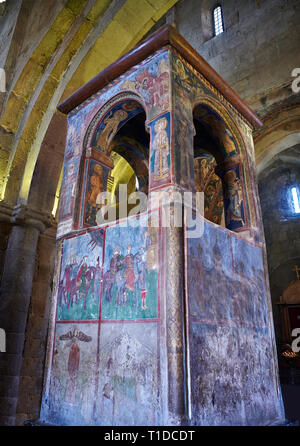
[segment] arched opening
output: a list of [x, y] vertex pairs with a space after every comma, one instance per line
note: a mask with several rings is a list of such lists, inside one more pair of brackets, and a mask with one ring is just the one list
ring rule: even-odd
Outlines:
[[241, 167], [239, 161], [239, 152], [234, 138], [230, 130], [220, 115], [207, 105], [203, 104], [199, 104], [194, 108], [193, 117], [195, 130], [194, 143], [194, 159], [195, 185], [196, 191], [204, 192], [204, 215], [208, 220], [232, 230], [238, 230], [244, 226], [245, 222], [241, 173]]
[[[143, 110], [126, 123], [117, 133], [112, 140], [109, 147], [110, 154], [114, 162], [114, 166], [111, 172], [107, 188], [115, 202], [116, 210], [116, 219], [120, 219], [120, 206], [125, 197], [120, 195], [122, 185], [126, 187], [126, 203], [128, 213], [132, 211], [140, 201], [134, 203], [135, 199], [134, 195], [137, 191], [148, 195], [148, 181], [149, 135], [145, 129], [145, 124], [146, 116]], [[132, 203], [127, 202], [130, 196], [132, 197]]]
[[149, 146], [149, 136], [145, 128], [146, 115], [141, 105], [136, 100], [128, 99], [116, 103], [104, 114], [89, 138], [86, 142], [86, 160], [90, 155], [89, 166], [85, 168], [86, 174], [85, 186], [86, 190], [85, 194], [82, 220], [83, 226], [93, 226], [126, 217], [143, 211], [145, 206], [138, 207], [140, 203], [137, 192], [148, 193], [148, 168]]

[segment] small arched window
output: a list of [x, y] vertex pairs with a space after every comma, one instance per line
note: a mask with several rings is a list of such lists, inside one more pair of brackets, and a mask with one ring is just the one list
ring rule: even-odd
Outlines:
[[223, 15], [222, 7], [219, 5], [215, 7], [213, 11], [213, 16], [214, 32], [215, 36], [217, 36], [222, 33], [224, 32], [224, 28]]
[[300, 203], [299, 192], [297, 187], [294, 186], [290, 188], [291, 198], [292, 203], [293, 207], [293, 212], [296, 214], [300, 214]]

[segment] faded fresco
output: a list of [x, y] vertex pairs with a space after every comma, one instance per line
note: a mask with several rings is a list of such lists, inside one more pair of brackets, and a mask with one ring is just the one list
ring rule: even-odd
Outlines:
[[184, 188], [189, 190], [193, 188], [194, 182], [193, 159], [194, 152], [193, 141], [195, 131], [192, 124], [182, 116], [182, 109], [180, 108], [175, 111], [174, 130], [174, 148], [175, 170], [175, 175], [178, 183]]
[[243, 192], [240, 175], [240, 167], [239, 165], [227, 170], [224, 174], [222, 174], [225, 192], [224, 193], [224, 200], [225, 214], [226, 226], [228, 229], [235, 230], [241, 228], [245, 225], [245, 218], [244, 205]]
[[59, 215], [60, 219], [64, 219], [72, 217], [75, 203], [76, 187], [78, 175], [79, 163], [79, 158], [68, 161], [70, 162], [65, 163], [63, 177], [64, 178], [60, 200], [60, 206]]
[[199, 239], [189, 239], [187, 246], [187, 277], [190, 320], [191, 391], [193, 418], [194, 422], [201, 425], [260, 424], [262, 419], [273, 419], [280, 409], [275, 392], [276, 384], [273, 377], [272, 346], [267, 318], [267, 303], [261, 247], [255, 246], [212, 224], [205, 222], [204, 235]]
[[233, 325], [209, 325], [198, 322], [192, 322], [190, 329], [191, 365], [191, 388], [193, 423], [197, 425], [264, 425], [270, 423], [277, 418], [281, 411], [276, 389], [276, 382], [274, 378], [274, 360], [272, 346], [268, 329], [257, 328], [252, 330], [244, 326], [237, 327]]
[[55, 343], [54, 347], [49, 392], [44, 398], [41, 415], [43, 419], [51, 421], [51, 423], [62, 425], [88, 425], [92, 423], [93, 419], [94, 402], [96, 379], [96, 365], [98, 334], [98, 324], [90, 323], [71, 324], [57, 323], [56, 326]]
[[233, 271], [230, 242], [230, 237], [227, 232], [221, 230], [205, 222], [204, 232], [201, 238], [192, 238], [188, 239], [188, 256], [187, 260], [188, 290], [190, 314], [191, 318], [199, 319], [211, 323], [218, 321], [228, 321], [234, 317], [234, 306]]
[[70, 238], [64, 240], [58, 290], [57, 307], [57, 321], [68, 320], [96, 320], [99, 316], [100, 290], [101, 282], [103, 238], [103, 230], [92, 231]]
[[109, 324], [101, 324], [100, 345], [99, 378], [95, 419], [97, 424], [110, 426], [115, 424], [122, 425], [156, 425], [158, 421], [158, 371], [157, 348], [157, 328], [155, 323]]
[[[103, 287], [101, 311], [101, 318], [105, 320], [138, 319], [157, 318], [157, 291], [158, 269], [158, 228], [147, 226], [149, 215], [136, 218], [137, 226], [128, 228], [118, 224], [108, 227], [106, 232], [104, 266]], [[144, 226], [139, 226], [139, 219], [144, 220]], [[158, 219], [158, 214], [151, 217]], [[130, 221], [134, 221], [132, 217]]]
[[246, 324], [263, 327], [267, 325], [268, 321], [266, 301], [266, 286], [262, 254], [261, 248], [246, 242], [236, 237], [232, 237], [232, 246], [233, 262], [235, 274], [235, 293], [241, 303], [240, 306], [241, 310], [240, 317], [240, 321], [250, 321]]

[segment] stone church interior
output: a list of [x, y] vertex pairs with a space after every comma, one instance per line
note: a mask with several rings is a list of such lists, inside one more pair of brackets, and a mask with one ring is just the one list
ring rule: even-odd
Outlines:
[[[300, 425], [300, 0], [0, 0], [0, 426], [275, 426]], [[164, 221], [165, 207], [158, 204], [167, 197], [170, 221]], [[201, 197], [201, 203], [194, 199], [186, 205], [185, 196]], [[198, 230], [191, 230], [191, 220]]]

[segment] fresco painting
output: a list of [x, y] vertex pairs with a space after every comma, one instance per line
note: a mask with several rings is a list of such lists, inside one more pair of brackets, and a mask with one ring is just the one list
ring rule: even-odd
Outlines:
[[223, 224], [224, 214], [224, 210], [223, 191], [222, 182], [219, 176], [216, 175], [215, 171], [216, 163], [215, 159], [212, 155], [204, 154], [194, 158], [195, 185], [197, 192], [204, 191], [204, 214], [205, 218], [217, 224]]
[[68, 320], [97, 320], [99, 316], [100, 288], [101, 283], [102, 261], [103, 237], [103, 230], [92, 231], [70, 238], [64, 240], [60, 273], [58, 290], [57, 321]]
[[78, 177], [79, 163], [79, 158], [74, 158], [67, 162], [64, 167], [63, 177], [63, 181], [60, 200], [59, 216], [60, 220], [64, 220], [73, 215], [74, 207], [75, 203], [76, 187]]
[[101, 201], [101, 193], [106, 191], [107, 184], [107, 180], [110, 170], [111, 169], [96, 161], [91, 159], [88, 166], [87, 184], [85, 198], [85, 205], [84, 224], [91, 226], [97, 226], [96, 217], [97, 213], [102, 206]]
[[[272, 336], [268, 324], [267, 291], [261, 247], [247, 242], [230, 231], [205, 220], [203, 236], [185, 240], [185, 249], [175, 241], [170, 245], [176, 257], [173, 263], [186, 265], [184, 276], [189, 315], [180, 326], [173, 323], [158, 303], [171, 298], [174, 309], [182, 304], [181, 286], [169, 292], [164, 279], [170, 263], [161, 230], [158, 211], [128, 218], [132, 224], [126, 225], [119, 221], [62, 239], [61, 265], [58, 278], [57, 319], [55, 324], [53, 356], [42, 406], [41, 419], [54, 424], [77, 425], [166, 425], [174, 422], [168, 406], [171, 399], [181, 397], [168, 390], [168, 386], [182, 379], [189, 379], [192, 414], [191, 425], [250, 424], [276, 418], [281, 412], [272, 347]], [[219, 105], [220, 114], [206, 106], [199, 108], [197, 117], [215, 139], [230, 167], [222, 173], [226, 226], [233, 231], [245, 229], [248, 216], [247, 190], [251, 184], [245, 182], [243, 166], [233, 161], [239, 152], [235, 130], [230, 126], [223, 110], [237, 123], [237, 113], [215, 88], [171, 48], [159, 51], [115, 80], [74, 109], [70, 114], [59, 224], [69, 232], [75, 219], [77, 226], [96, 225], [95, 215], [99, 207], [99, 194], [106, 186], [108, 171], [100, 159], [92, 155], [84, 160], [80, 179], [78, 173], [80, 159], [84, 143], [105, 155], [110, 155], [112, 137], [131, 118], [143, 110], [127, 95], [136, 93], [143, 103], [151, 136], [149, 168], [149, 187], [166, 189], [172, 182], [182, 188], [193, 188], [193, 142], [194, 132], [192, 106], [201, 95]], [[206, 191], [206, 213], [219, 224], [221, 215], [221, 184], [214, 172], [214, 160], [200, 157], [201, 176], [196, 186]], [[180, 369], [185, 347], [179, 334], [182, 327], [188, 331], [189, 352], [185, 369]], [[149, 217], [155, 217], [156, 227], [147, 225]], [[99, 120], [92, 129], [89, 125], [99, 112]], [[148, 162], [148, 153], [146, 148], [140, 163]], [[85, 183], [80, 196], [75, 196], [83, 179]], [[175, 338], [179, 340], [173, 351], [169, 348]], [[75, 201], [81, 217], [74, 217]], [[119, 143], [125, 151], [127, 147], [122, 139]], [[174, 284], [177, 279], [178, 269], [174, 273]], [[178, 416], [177, 424], [185, 421]], [[65, 234], [62, 228], [59, 237]]]
[[205, 221], [204, 226], [204, 232], [201, 238], [189, 238], [187, 244], [187, 272], [188, 278], [187, 282], [190, 313], [191, 318], [204, 320], [210, 323], [215, 323], [218, 321], [229, 321], [233, 316], [232, 312], [233, 300], [233, 274], [232, 261], [230, 251], [230, 238], [227, 232], [221, 230]]
[[79, 125], [78, 120], [74, 120], [70, 119], [68, 126], [68, 130], [67, 137], [65, 153], [65, 159], [68, 160], [72, 158], [80, 156], [82, 151], [83, 145], [83, 141], [86, 130], [85, 126]]
[[188, 239], [187, 248], [187, 258], [188, 290], [190, 313], [192, 318], [204, 320], [209, 323], [222, 323], [230, 320], [236, 326], [244, 324], [250, 327], [265, 327], [267, 319], [266, 292], [264, 277], [264, 269], [262, 261], [262, 252], [261, 248], [235, 236], [206, 221], [202, 238]]
[[256, 328], [254, 331], [246, 327], [222, 326], [217, 327], [197, 322], [192, 322], [190, 330], [191, 374], [192, 417], [196, 425], [220, 426], [225, 425], [260, 425], [267, 415], [272, 419], [276, 419], [276, 414], [280, 413], [280, 404], [275, 390], [276, 386], [273, 376], [272, 347], [267, 329]]
[[88, 425], [92, 423], [93, 419], [93, 405], [96, 381], [96, 363], [98, 332], [98, 324], [89, 323], [71, 324], [57, 323], [51, 373], [51, 377], [48, 394], [44, 398], [44, 402], [41, 415], [46, 420], [51, 420], [52, 423], [62, 425]]
[[238, 165], [228, 170], [222, 174], [223, 182], [225, 191], [224, 196], [225, 218], [227, 228], [233, 230], [241, 228], [245, 225], [245, 217], [243, 197], [243, 192], [241, 180], [240, 175], [240, 166]]
[[99, 376], [96, 412], [95, 416], [97, 424], [112, 426], [116, 424], [129, 425], [156, 425], [158, 420], [158, 371], [157, 348], [157, 327], [155, 323], [135, 323], [127, 324], [109, 323], [101, 325], [100, 346]]
[[125, 100], [116, 105], [104, 115], [97, 129], [94, 134], [92, 141], [92, 145], [100, 149], [106, 153], [112, 138], [123, 125], [139, 113], [143, 112], [143, 108], [134, 101], [130, 100]]
[[216, 140], [224, 157], [229, 157], [235, 155], [239, 153], [239, 151], [232, 133], [220, 115], [213, 110], [209, 107], [203, 104], [195, 109], [195, 118], [201, 122], [213, 136]]
[[174, 138], [175, 172], [176, 180], [184, 189], [192, 190], [194, 186], [193, 157], [193, 148], [194, 128], [189, 121], [185, 119], [182, 113], [182, 109], [177, 109], [174, 118]]
[[190, 316], [190, 352], [192, 411], [195, 424], [204, 425], [232, 425], [234, 419], [237, 424], [260, 423], [267, 410], [271, 417], [280, 411], [280, 404], [276, 397], [275, 388], [276, 384], [273, 378], [272, 345], [269, 329], [264, 270], [261, 247], [254, 245], [226, 230], [221, 229], [209, 222], [205, 222], [204, 235], [198, 239], [189, 239], [187, 243], [187, 290]]
[[144, 215], [137, 218], [132, 216], [130, 220], [137, 219], [144, 219], [144, 225], [128, 228], [118, 224], [111, 226], [106, 229], [106, 240], [104, 264], [103, 289], [101, 308], [101, 319], [106, 320], [135, 319], [140, 319], [157, 318], [157, 312], [158, 248], [158, 228], [147, 226], [149, 215]]
[[267, 323], [266, 288], [262, 251], [260, 247], [247, 243], [243, 240], [235, 236], [232, 240], [232, 246], [235, 277], [235, 289], [238, 300], [242, 302], [243, 313], [241, 316], [241, 320], [251, 321], [254, 326], [266, 327]]
[[156, 119], [148, 124], [150, 129], [151, 137], [150, 173], [150, 184], [154, 187], [170, 182], [171, 153], [170, 131], [170, 112], [160, 116]]
[[149, 112], [149, 117], [154, 116], [169, 108], [169, 95], [170, 81], [169, 56], [167, 51], [165, 51], [160, 54], [157, 54], [155, 58], [150, 60], [143, 66], [142, 66], [131, 75], [128, 76], [128, 79], [121, 83], [120, 89], [125, 90], [133, 91], [137, 93], [142, 97]]

